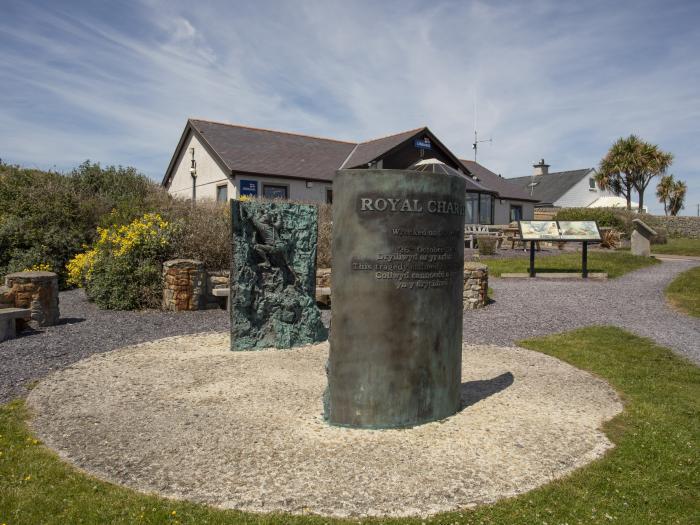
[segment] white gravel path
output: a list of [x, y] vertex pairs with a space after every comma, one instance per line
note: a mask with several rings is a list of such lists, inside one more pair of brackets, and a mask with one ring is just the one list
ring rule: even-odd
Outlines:
[[451, 418], [411, 429], [370, 431], [327, 426], [321, 416], [328, 344], [283, 351], [230, 352], [227, 335], [210, 334], [170, 338], [91, 357], [46, 378], [30, 394], [27, 401], [35, 414], [32, 425], [38, 435], [68, 461], [104, 479], [140, 490], [247, 511], [313, 513], [336, 516], [423, 515], [462, 508], [525, 492], [564, 475], [602, 455], [611, 445], [599, 427], [623, 409], [617, 395], [606, 382], [544, 354], [513, 347], [465, 346], [462, 390], [464, 409]]

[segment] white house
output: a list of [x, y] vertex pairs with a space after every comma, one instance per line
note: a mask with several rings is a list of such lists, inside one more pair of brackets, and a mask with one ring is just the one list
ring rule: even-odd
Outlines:
[[595, 180], [596, 172], [595, 168], [587, 168], [569, 171], [555, 172], [549, 172], [549, 165], [542, 160], [533, 166], [534, 170], [532, 175], [528, 176], [508, 179], [509, 182], [516, 184], [533, 198], [537, 199], [537, 207], [591, 207], [597, 202], [606, 202], [599, 199], [613, 199], [608, 202], [614, 202], [617, 197], [611, 191], [600, 189]]
[[522, 189], [476, 163], [458, 159], [426, 126], [373, 140], [356, 143], [189, 118], [174, 152], [161, 184], [174, 196], [192, 199], [215, 199], [222, 202], [245, 195], [331, 203], [333, 198], [332, 185], [336, 170], [375, 167], [389, 169], [405, 169], [422, 159], [436, 159], [462, 174], [467, 180], [467, 222], [478, 224], [502, 224], [519, 219], [532, 219], [534, 202], [538, 201]]

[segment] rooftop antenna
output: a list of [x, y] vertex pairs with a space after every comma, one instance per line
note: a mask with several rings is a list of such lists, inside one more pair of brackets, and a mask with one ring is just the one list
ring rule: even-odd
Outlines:
[[472, 145], [474, 152], [474, 161], [476, 164], [477, 158], [478, 144], [487, 142], [492, 143], [492, 137], [487, 140], [478, 140], [477, 123], [477, 113], [476, 98], [475, 96], [474, 105], [474, 141]]
[[492, 138], [490, 138], [486, 140], [478, 140], [478, 136], [477, 131], [475, 128], [474, 135], [474, 141], [472, 145], [474, 152], [474, 160], [476, 163], [477, 159], [478, 144], [489, 142], [487, 143], [492, 143]]

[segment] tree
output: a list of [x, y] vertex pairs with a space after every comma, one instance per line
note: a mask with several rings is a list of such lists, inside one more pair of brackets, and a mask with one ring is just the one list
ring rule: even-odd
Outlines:
[[671, 191], [669, 202], [669, 212], [672, 216], [676, 216], [684, 206], [684, 202], [687, 190], [686, 182], [681, 181], [676, 181]]
[[596, 179], [601, 188], [609, 190], [618, 195], [624, 196], [627, 201], [627, 209], [631, 210], [631, 200], [632, 190], [636, 190], [639, 196], [639, 211], [643, 211], [644, 193], [651, 180], [655, 177], [664, 174], [672, 162], [674, 155], [663, 151], [656, 145], [645, 142], [635, 135], [631, 135], [626, 138], [621, 138], [616, 141], [602, 160]]
[[659, 200], [663, 204], [665, 216], [668, 216], [669, 202], [671, 194], [673, 188], [675, 183], [673, 174], [669, 174], [662, 177], [656, 188], [656, 194]]

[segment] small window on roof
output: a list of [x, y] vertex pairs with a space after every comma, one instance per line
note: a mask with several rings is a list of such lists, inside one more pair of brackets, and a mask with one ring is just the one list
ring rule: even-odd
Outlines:
[[592, 189], [596, 189], [596, 183], [595, 178], [591, 177], [590, 179], [589, 177], [589, 188]]

